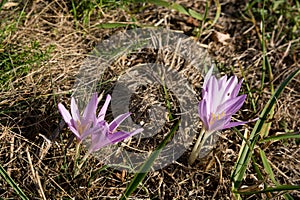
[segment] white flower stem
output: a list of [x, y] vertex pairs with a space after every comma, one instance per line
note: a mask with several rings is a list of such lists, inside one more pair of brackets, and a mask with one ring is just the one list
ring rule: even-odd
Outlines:
[[87, 152], [83, 158], [78, 166], [79, 171], [89, 156], [90, 154], [90, 152]]
[[208, 137], [209, 136], [209, 132], [206, 131], [204, 127], [203, 126], [200, 132], [199, 136], [193, 148], [189, 158], [188, 162], [191, 166], [194, 163], [198, 156], [204, 143]]
[[79, 169], [78, 167], [80, 152], [80, 148], [81, 142], [79, 141], [77, 141], [76, 146], [75, 152], [75, 156], [74, 171], [74, 176], [75, 178], [76, 174], [78, 174]]
[[88, 151], [80, 162], [81, 163], [77, 163], [76, 161], [76, 169], [74, 173], [74, 177], [76, 177], [79, 173], [81, 169], [81, 168], [89, 156], [90, 154], [90, 152]]

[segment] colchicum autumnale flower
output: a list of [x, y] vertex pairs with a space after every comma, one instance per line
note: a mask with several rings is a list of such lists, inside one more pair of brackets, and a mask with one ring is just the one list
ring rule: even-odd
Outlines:
[[246, 94], [238, 96], [239, 91], [243, 80], [238, 81], [237, 77], [235, 76], [230, 77], [228, 80], [226, 75], [222, 77], [218, 80], [215, 76], [212, 75], [213, 68], [211, 68], [205, 77], [202, 92], [202, 99], [199, 103], [198, 108], [198, 113], [202, 121], [206, 131], [210, 132], [229, 128], [243, 124], [247, 122], [230, 122], [232, 117], [242, 106], [246, 98]]
[[121, 115], [116, 118], [109, 124], [105, 121], [105, 115], [109, 104], [111, 99], [111, 95], [107, 95], [106, 100], [97, 117], [96, 113], [98, 102], [98, 98], [97, 93], [94, 93], [91, 98], [86, 107], [82, 116], [80, 114], [78, 107], [74, 98], [72, 96], [71, 103], [71, 115], [69, 112], [60, 102], [58, 105], [59, 111], [70, 129], [76, 136], [78, 141], [80, 142], [90, 135], [91, 135], [91, 143], [88, 154], [96, 151], [105, 146], [119, 142], [127, 138], [143, 131], [143, 129], [141, 128], [131, 132], [121, 131], [116, 131], [117, 127], [127, 118], [129, 117], [131, 113], [126, 113]]
[[226, 75], [218, 79], [212, 74], [213, 70], [213, 66], [208, 72], [205, 77], [202, 90], [202, 99], [199, 103], [198, 108], [198, 113], [201, 120], [203, 124], [203, 127], [199, 137], [192, 151], [191, 155], [189, 159], [189, 163], [192, 164], [196, 159], [199, 153], [204, 142], [210, 135], [216, 131], [225, 129], [240, 125], [247, 123], [248, 122], [231, 122], [231, 118], [242, 106], [246, 98], [246, 94], [238, 96], [239, 91], [243, 80], [238, 81], [237, 77], [233, 76], [228, 79]]
[[92, 133], [91, 138], [92, 136], [92, 141], [89, 150], [90, 153], [94, 152], [105, 146], [119, 142], [127, 138], [143, 131], [143, 129], [141, 128], [131, 132], [121, 131], [116, 131], [117, 127], [127, 118], [129, 117], [131, 113], [127, 113], [120, 115], [114, 119], [111, 123], [108, 124], [104, 119], [105, 117], [108, 106], [111, 100], [111, 96], [109, 95], [108, 94], [105, 102], [102, 108], [94, 122], [96, 125], [95, 129]]
[[71, 115], [70, 113], [64, 106], [64, 105], [60, 103], [58, 104], [58, 108], [64, 120], [67, 124], [70, 129], [75, 135], [77, 139], [79, 142], [85, 139], [93, 130], [92, 126], [96, 115], [96, 111], [98, 103], [98, 97], [97, 93], [93, 94], [84, 111], [83, 115], [81, 116], [76, 102], [73, 96], [71, 99]]
[[[138, 133], [144, 130], [141, 128], [131, 132], [120, 131], [116, 131], [117, 127], [127, 118], [129, 117], [131, 113], [126, 113], [119, 116], [110, 123], [108, 124], [105, 120], [105, 115], [109, 104], [111, 99], [111, 95], [108, 95], [104, 104], [97, 118], [96, 112], [98, 103], [98, 96], [96, 92], [92, 96], [85, 109], [81, 117], [78, 107], [74, 98], [71, 98], [71, 113], [60, 103], [58, 104], [58, 108], [63, 118], [67, 124], [70, 129], [74, 134], [77, 138], [78, 142], [76, 145], [76, 152], [75, 156], [76, 164], [74, 170], [74, 178], [78, 175], [81, 168], [90, 154], [96, 151], [105, 146], [119, 142], [125, 139]], [[91, 143], [88, 151], [78, 165], [77, 161], [80, 154], [80, 147], [81, 141], [88, 137], [91, 134]]]

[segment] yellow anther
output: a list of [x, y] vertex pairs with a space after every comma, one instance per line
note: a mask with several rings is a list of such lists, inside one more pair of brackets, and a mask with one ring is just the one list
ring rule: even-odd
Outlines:
[[78, 128], [78, 133], [81, 135], [83, 131], [84, 128], [81, 126], [81, 122], [79, 120], [77, 121], [76, 121]]
[[224, 111], [220, 114], [218, 114], [218, 120], [219, 120], [223, 117], [225, 116], [225, 112]]
[[212, 120], [215, 120], [216, 118], [216, 116], [213, 112], [212, 114]]
[[224, 111], [222, 113], [217, 115], [214, 113], [212, 113], [212, 118], [210, 122], [210, 126], [211, 125], [217, 120], [219, 120], [226, 115]]
[[225, 112], [223, 110], [222, 115], [223, 118], [225, 116]]
[[210, 122], [210, 126], [211, 125], [216, 121], [216, 116], [213, 112], [212, 114], [212, 118]]

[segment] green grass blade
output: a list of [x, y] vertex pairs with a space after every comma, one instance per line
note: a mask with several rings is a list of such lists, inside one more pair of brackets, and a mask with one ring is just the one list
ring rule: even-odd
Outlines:
[[11, 186], [16, 192], [22, 200], [29, 200], [29, 199], [21, 189], [7, 173], [4, 168], [3, 168], [1, 164], [0, 165], [0, 173], [7, 183], [9, 183]]
[[237, 190], [237, 189], [240, 185], [243, 178], [249, 162], [252, 155], [252, 151], [250, 150], [252, 148], [253, 149], [259, 137], [259, 134], [266, 120], [268, 115], [275, 104], [280, 95], [283, 91], [286, 86], [300, 71], [300, 69], [297, 69], [286, 78], [281, 84], [266, 105], [263, 110], [258, 121], [256, 123], [254, 128], [249, 137], [250, 145], [251, 143], [251, 148], [248, 147], [247, 145], [243, 146], [244, 147], [240, 149], [240, 156], [239, 156], [230, 179], [234, 180], [233, 181], [233, 190]]
[[106, 29], [118, 28], [127, 27], [136, 27], [134, 28], [138, 27], [145, 28], [145, 27], [158, 28], [152, 25], [142, 24], [135, 22], [113, 22], [111, 23], [104, 23], [98, 24], [92, 27], [94, 27]]
[[253, 113], [256, 113], [257, 111], [255, 101], [255, 99], [252, 92], [247, 78], [245, 74], [245, 72], [242, 66], [239, 63], [239, 67], [241, 71], [243, 79], [245, 80], [243, 82], [246, 86], [247, 91], [248, 95], [249, 99], [250, 97], [252, 107], [253, 109]]
[[[265, 33], [265, 19], [264, 15], [265, 1], [263, 1], [263, 7], [261, 12], [262, 20], [262, 24], [261, 28], [262, 33], [261, 42], [262, 46], [263, 54], [262, 56], [263, 60], [262, 66], [263, 72], [267, 70], [269, 75], [269, 79], [270, 87], [271, 94], [274, 94], [274, 90], [273, 79], [272, 69], [271, 65], [267, 56], [267, 51]], [[263, 138], [269, 135], [269, 131], [271, 127], [272, 123], [270, 121], [269, 123], [265, 123], [262, 128], [261, 134], [260, 134], [262, 138]], [[274, 115], [274, 108], [273, 106], [269, 113], [268, 118], [272, 119]], [[262, 87], [261, 89], [263, 89]]]
[[199, 20], [203, 20], [203, 16], [199, 13], [192, 9], [187, 9], [181, 5], [176, 3], [172, 3], [162, 0], [144, 0], [144, 2], [152, 3], [153, 4], [159, 6], [165, 7], [171, 9], [173, 9], [179, 12], [180, 13], [187, 15]]
[[1, 11], [3, 6], [7, 1], [8, 0], [3, 0], [1, 1], [0, 2], [0, 13]]
[[241, 194], [249, 195], [254, 194], [265, 193], [269, 192], [284, 191], [296, 190], [300, 190], [300, 185], [277, 185], [279, 186], [271, 187], [267, 187], [267, 188], [263, 190], [259, 190], [245, 191], [244, 192], [238, 191], [234, 191], [234, 193]]
[[263, 175], [261, 172], [261, 171], [258, 165], [255, 157], [253, 155], [251, 158], [253, 164], [252, 164], [255, 171], [257, 175], [257, 178], [262, 181], [264, 180]]
[[164, 7], [169, 8], [172, 4], [166, 1], [160, 0], [147, 0], [149, 1], [145, 0], [144, 2], [148, 2], [154, 4], [158, 6], [160, 6]]
[[271, 136], [262, 140], [259, 141], [259, 143], [267, 142], [270, 141], [274, 141], [286, 139], [300, 139], [300, 135], [299, 132], [294, 132], [296, 133], [282, 134], [274, 136]]
[[72, 8], [72, 10], [75, 22], [76, 29], [78, 29], [78, 21], [77, 12], [74, 0], [71, 0]]
[[178, 120], [176, 124], [175, 124], [170, 132], [166, 137], [159, 145], [156, 149], [150, 156], [147, 161], [143, 164], [139, 171], [141, 171], [140, 172], [136, 174], [129, 185], [126, 189], [125, 193], [123, 195], [120, 200], [125, 200], [129, 197], [131, 193], [135, 191], [139, 185], [143, 180], [147, 174], [148, 170], [149, 172], [155, 160], [158, 156], [164, 147], [167, 143], [174, 135], [179, 126], [180, 120]]
[[260, 150], [260, 156], [265, 170], [271, 179], [274, 184], [277, 185], [278, 183], [275, 178], [274, 174], [271, 167], [265, 154], [263, 150]]
[[126, 27], [130, 25], [132, 25], [136, 26], [136, 24], [134, 23], [130, 23], [126, 22], [126, 23], [119, 22], [116, 22], [112, 23], [102, 23], [95, 26], [99, 28], [110, 29], [115, 28]]
[[210, 28], [214, 26], [217, 22], [220, 16], [221, 12], [221, 3], [220, 5], [219, 0], [214, 0], [215, 3], [217, 8], [216, 14], [212, 23], [210, 26]]
[[[271, 179], [273, 183], [277, 186], [279, 186], [279, 185], [276, 179], [275, 178], [273, 171], [265, 154], [263, 150], [260, 150], [260, 154], [264, 168], [267, 173]], [[288, 194], [284, 194], [284, 198], [288, 200], [290, 199], [294, 199]]]

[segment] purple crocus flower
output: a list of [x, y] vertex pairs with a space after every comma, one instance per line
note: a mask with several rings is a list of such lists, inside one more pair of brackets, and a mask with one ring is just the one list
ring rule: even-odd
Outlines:
[[246, 98], [246, 94], [238, 96], [239, 91], [243, 80], [238, 81], [237, 77], [233, 76], [228, 79], [226, 75], [218, 79], [212, 74], [213, 70], [213, 66], [205, 76], [202, 91], [202, 99], [199, 103], [198, 108], [198, 112], [203, 125], [201, 132], [193, 148], [190, 156], [188, 160], [189, 164], [193, 164], [201, 151], [203, 145], [208, 138], [216, 131], [240, 125], [247, 123], [248, 122], [231, 122], [231, 118], [242, 106]]
[[89, 152], [91, 153], [97, 151], [101, 148], [108, 145], [117, 143], [127, 138], [143, 131], [143, 129], [141, 128], [131, 132], [121, 131], [116, 131], [117, 127], [127, 118], [129, 117], [131, 113], [127, 113], [120, 115], [116, 118], [110, 123], [109, 124], [104, 120], [107, 109], [111, 99], [111, 95], [107, 95], [106, 101], [105, 102], [101, 110], [98, 115], [98, 118], [96, 118], [94, 123], [96, 124], [95, 130], [93, 132], [91, 136], [92, 136], [91, 147], [90, 145]]
[[213, 132], [247, 123], [245, 122], [230, 122], [231, 118], [242, 106], [246, 98], [246, 94], [238, 96], [239, 91], [243, 80], [238, 81], [237, 77], [233, 76], [228, 79], [226, 75], [218, 79], [212, 74], [213, 70], [213, 66], [208, 72], [205, 77], [202, 92], [202, 99], [199, 103], [198, 108], [198, 112], [201, 120], [202, 120], [205, 130], [209, 132]]
[[93, 129], [92, 127], [94, 120], [96, 116], [96, 111], [98, 103], [98, 98], [97, 93], [94, 93], [91, 98], [86, 107], [82, 116], [81, 116], [76, 102], [73, 96], [71, 99], [71, 113], [65, 108], [63, 104], [59, 103], [58, 108], [64, 120], [67, 124], [70, 129], [75, 135], [78, 141], [81, 141], [85, 139], [88, 135], [92, 133]]

